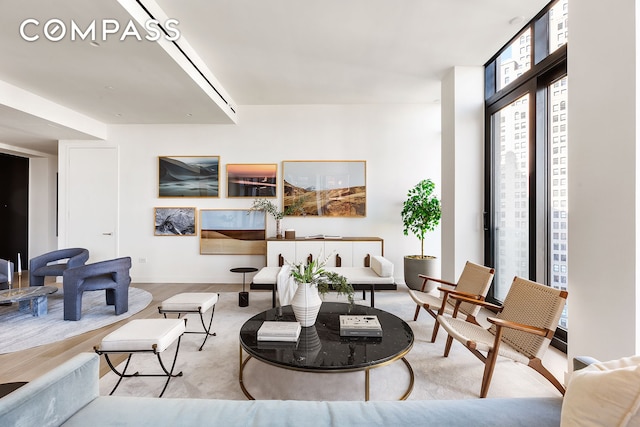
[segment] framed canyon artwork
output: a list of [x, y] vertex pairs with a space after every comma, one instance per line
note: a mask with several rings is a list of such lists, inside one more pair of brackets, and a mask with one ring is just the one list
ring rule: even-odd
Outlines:
[[285, 210], [290, 206], [301, 203], [304, 213], [299, 212], [292, 215], [328, 216], [333, 217], [366, 217], [366, 161], [344, 161], [283, 161], [283, 206]]

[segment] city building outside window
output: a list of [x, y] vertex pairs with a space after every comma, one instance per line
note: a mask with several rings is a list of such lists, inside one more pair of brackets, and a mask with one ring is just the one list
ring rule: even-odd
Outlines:
[[[489, 299], [495, 302], [503, 302], [514, 276], [522, 276], [556, 288], [568, 290], [567, 241], [570, 235], [568, 227], [568, 197], [567, 172], [571, 162], [568, 156], [568, 102], [569, 78], [567, 74], [568, 24], [568, 0], [557, 0], [550, 3], [485, 65], [486, 109], [486, 197], [485, 258], [487, 265], [497, 268]], [[566, 351], [566, 338], [569, 322], [569, 314], [565, 308], [553, 344]]]

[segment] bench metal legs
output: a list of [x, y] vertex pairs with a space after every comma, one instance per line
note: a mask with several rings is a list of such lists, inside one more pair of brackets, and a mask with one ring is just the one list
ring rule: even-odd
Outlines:
[[204, 330], [202, 331], [185, 331], [186, 334], [205, 334], [205, 337], [199, 349], [201, 352], [209, 336], [216, 336], [215, 332], [211, 332], [212, 323], [215, 310], [215, 304], [211, 308], [211, 316], [209, 320], [208, 326], [205, 324], [204, 315], [200, 307], [198, 310], [191, 311], [179, 310], [168, 310], [159, 308], [159, 312], [164, 315], [164, 318], [167, 318], [167, 313], [176, 313], [180, 319], [182, 314], [194, 313], [198, 313], [200, 317], [201, 323]]
[[[168, 377], [159, 396], [162, 397], [166, 389], [171, 378], [184, 375], [182, 371], [176, 374], [172, 374], [175, 368], [177, 357], [179, 351], [182, 334], [178, 339], [175, 352], [170, 370], [167, 369], [161, 357], [160, 352], [156, 352], [156, 347], [155, 343], [152, 350], [143, 350], [129, 351], [125, 350], [109, 351], [101, 351], [98, 347], [94, 347], [95, 352], [100, 355], [104, 354], [106, 361], [110, 368], [119, 378], [115, 386], [109, 394], [112, 395], [120, 384], [123, 378], [138, 377]], [[152, 352], [156, 355], [164, 374], [142, 374], [138, 372], [131, 374], [126, 373], [133, 353], [139, 353], [142, 352]], [[109, 353], [128, 353], [127, 361], [122, 372], [118, 371], [109, 358]]]

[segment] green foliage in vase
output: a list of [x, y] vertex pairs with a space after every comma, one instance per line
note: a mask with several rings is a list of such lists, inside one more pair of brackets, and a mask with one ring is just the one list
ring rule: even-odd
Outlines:
[[291, 264], [291, 270], [290, 275], [299, 283], [308, 283], [313, 284], [318, 288], [318, 292], [323, 296], [331, 290], [335, 291], [340, 295], [347, 295], [349, 302], [353, 304], [354, 300], [353, 296], [354, 292], [353, 286], [349, 283], [345, 277], [337, 273], [328, 271], [324, 269], [327, 259], [319, 259], [313, 260], [306, 264], [301, 263]]
[[301, 197], [296, 199], [292, 205], [287, 206], [287, 208], [283, 210], [279, 210], [275, 203], [268, 199], [255, 199], [250, 209], [251, 210], [263, 210], [272, 216], [276, 220], [281, 220], [285, 216], [297, 213], [305, 214], [302, 208], [305, 198]]

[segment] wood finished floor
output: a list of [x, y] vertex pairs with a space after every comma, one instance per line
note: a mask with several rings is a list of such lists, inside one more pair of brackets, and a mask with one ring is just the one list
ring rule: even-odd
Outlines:
[[[160, 302], [180, 292], [199, 292], [240, 291], [242, 286], [233, 284], [178, 284], [136, 283], [131, 286], [149, 291], [153, 297], [152, 301], [145, 309], [129, 318], [102, 328], [79, 335], [62, 341], [17, 352], [5, 354], [0, 354], [0, 383], [23, 381], [30, 381], [54, 368], [75, 355], [84, 352], [92, 352], [94, 346], [98, 344], [104, 336], [132, 319], [147, 318], [155, 318], [159, 316], [157, 308]], [[102, 357], [100, 375], [106, 374], [109, 370]], [[119, 363], [124, 357], [112, 358]], [[46, 285], [56, 285], [52, 281]]]

